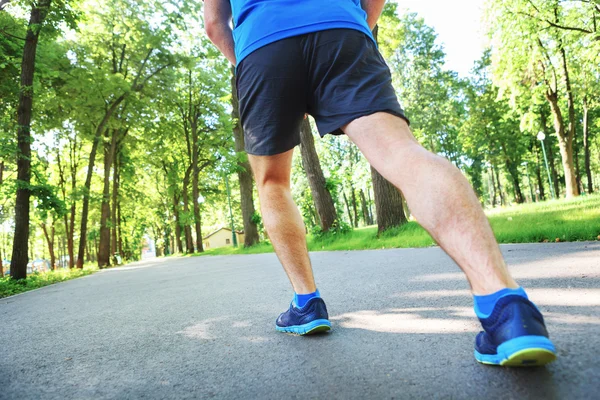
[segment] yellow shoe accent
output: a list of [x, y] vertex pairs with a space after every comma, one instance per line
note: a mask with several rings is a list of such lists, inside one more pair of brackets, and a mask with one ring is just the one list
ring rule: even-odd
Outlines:
[[556, 354], [546, 349], [540, 348], [529, 348], [512, 354], [508, 359], [501, 362], [501, 366], [512, 367], [534, 367], [546, 365], [557, 359]]
[[320, 325], [306, 332], [305, 335], [309, 335], [326, 332], [330, 330], [331, 328], [330, 326], [324, 325]]

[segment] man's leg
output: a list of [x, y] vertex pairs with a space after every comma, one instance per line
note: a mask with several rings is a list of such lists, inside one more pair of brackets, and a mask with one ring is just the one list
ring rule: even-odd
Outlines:
[[429, 152], [418, 144], [404, 120], [387, 113], [378, 113], [357, 119], [342, 129], [357, 145], [372, 165], [389, 181], [402, 191], [412, 212], [419, 222], [457, 263], [466, 274], [475, 297], [475, 310], [484, 330], [476, 338], [474, 356], [480, 362], [486, 364], [513, 366], [539, 366], [553, 361], [556, 357], [556, 349], [549, 339], [542, 315], [535, 305], [529, 301], [525, 292], [510, 276], [490, 226], [476, 197], [468, 182], [459, 170], [445, 159]]
[[293, 150], [281, 154], [270, 156], [249, 156], [249, 160], [253, 170], [259, 194], [264, 225], [277, 255], [285, 270], [295, 291], [295, 296], [290, 308], [279, 316], [276, 322], [276, 329], [281, 332], [303, 335], [328, 331], [331, 327], [325, 303], [316, 288], [306, 243], [305, 227], [299, 211], [292, 198], [290, 186], [290, 179]]
[[293, 200], [290, 187], [290, 179], [293, 150], [273, 156], [248, 156], [255, 178], [259, 195], [263, 222], [276, 253], [286, 272], [296, 293], [301, 294], [314, 293], [316, 289], [306, 243], [305, 227], [297, 206]]
[[387, 113], [378, 113], [355, 120], [342, 129], [360, 149], [371, 164], [389, 181], [402, 191], [413, 214], [419, 222], [457, 263], [465, 273], [475, 295], [483, 295], [493, 293], [505, 288], [519, 287], [509, 274], [495, 238], [480, 204], [469, 183], [459, 170], [445, 159], [426, 150], [415, 140], [406, 122], [402, 119]]

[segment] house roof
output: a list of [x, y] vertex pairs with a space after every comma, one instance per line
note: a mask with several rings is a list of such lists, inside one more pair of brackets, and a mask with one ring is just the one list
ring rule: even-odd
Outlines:
[[[203, 240], [209, 238], [222, 230], [226, 230], [230, 232], [231, 232], [231, 229], [226, 227], [222, 227], [204, 237]], [[244, 234], [244, 231], [236, 231], [237, 234]]]

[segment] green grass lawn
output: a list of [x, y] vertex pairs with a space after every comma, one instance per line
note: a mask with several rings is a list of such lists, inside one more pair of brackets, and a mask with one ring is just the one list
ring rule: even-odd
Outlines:
[[56, 283], [88, 275], [99, 269], [96, 267], [86, 267], [83, 269], [75, 269], [71, 270], [67, 269], [60, 269], [56, 271], [51, 271], [43, 273], [34, 273], [27, 276], [27, 278], [19, 281], [14, 281], [7, 277], [0, 278], [0, 298], [6, 297]]
[[[573, 200], [557, 200], [491, 210], [487, 214], [499, 243], [531, 243], [563, 241], [578, 241], [599, 240], [600, 230], [600, 195], [578, 197]], [[425, 247], [435, 245], [434, 241], [418, 223], [413, 221], [399, 228], [390, 230], [377, 237], [377, 227], [373, 226], [356, 229], [349, 233], [328, 235], [318, 238], [308, 235], [308, 246], [310, 251], [353, 250], [370, 249]], [[266, 243], [244, 249], [240, 248], [226, 247], [208, 250], [200, 255], [250, 254], [272, 252], [272, 246]]]

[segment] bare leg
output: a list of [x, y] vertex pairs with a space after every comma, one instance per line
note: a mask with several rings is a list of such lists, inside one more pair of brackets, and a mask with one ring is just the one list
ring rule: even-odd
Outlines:
[[459, 170], [445, 159], [426, 150], [417, 142], [404, 120], [387, 113], [378, 113], [355, 120], [342, 129], [360, 149], [371, 164], [389, 181], [402, 191], [413, 214], [419, 222], [457, 263], [467, 276], [474, 294], [479, 295], [490, 294], [507, 287], [514, 288], [519, 287], [509, 274], [499, 248], [488, 221], [469, 183]]
[[290, 187], [290, 179], [293, 150], [273, 156], [248, 156], [256, 180], [264, 225], [277, 255], [285, 270], [296, 293], [301, 294], [314, 293], [316, 289], [306, 243], [305, 227], [298, 209], [292, 198]]

